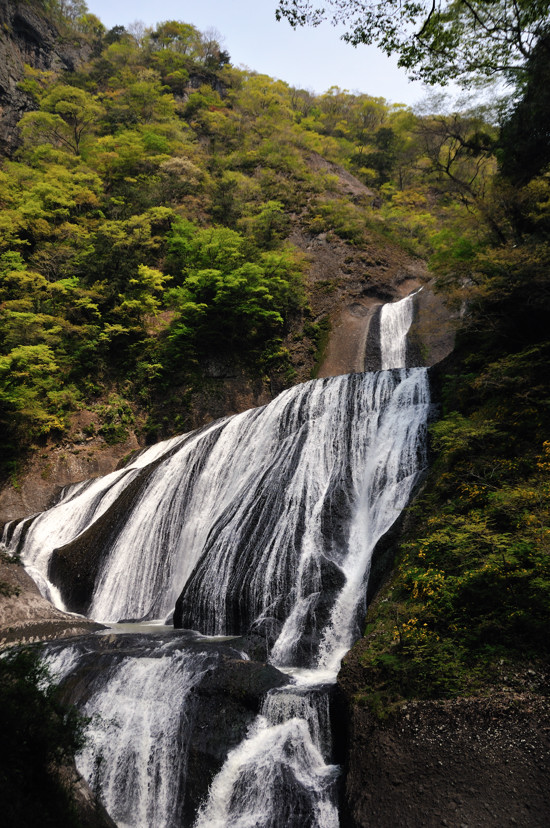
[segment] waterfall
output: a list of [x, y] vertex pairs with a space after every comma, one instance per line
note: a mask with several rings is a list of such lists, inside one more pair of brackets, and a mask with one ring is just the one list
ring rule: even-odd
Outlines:
[[[335, 793], [338, 767], [325, 762], [318, 739], [309, 727], [311, 717], [317, 718], [314, 705], [300, 705], [298, 710], [293, 710], [292, 705], [279, 706], [269, 696], [264, 709], [251, 728], [246, 740], [230, 753], [223, 768], [213, 782], [208, 799], [199, 812], [194, 828], [243, 828], [247, 826], [268, 826], [272, 828], [335, 828], [339, 825]], [[286, 693], [277, 692], [276, 701], [285, 700]]]
[[[216, 742], [220, 723], [227, 715], [231, 720], [230, 746], [241, 741], [255, 713], [241, 709], [250, 705], [250, 698], [239, 706], [231, 703], [231, 693], [227, 691], [227, 679], [244, 670], [245, 676], [236, 689], [239, 697], [251, 696], [255, 668], [261, 671], [266, 687], [277, 683], [277, 671], [242, 659], [242, 654], [228, 645], [206, 641], [190, 634], [168, 635], [138, 632], [131, 634], [121, 633], [77, 639], [70, 643], [58, 642], [47, 645], [45, 659], [49, 670], [57, 683], [65, 681], [70, 693], [70, 698], [90, 720], [87, 730], [85, 748], [77, 755], [77, 769], [101, 798], [108, 812], [119, 826], [174, 828], [192, 824], [201, 799], [206, 796], [208, 778], [203, 779], [203, 791], [195, 791], [205, 767], [189, 767], [190, 760], [196, 766], [208, 745]], [[217, 687], [220, 671], [225, 669], [225, 680]]]
[[[4, 545], [20, 553], [27, 568], [58, 605], [105, 622], [173, 617], [175, 627], [198, 632], [159, 633], [136, 649], [121, 635], [96, 636], [93, 653], [88, 645], [52, 645], [49, 656], [73, 698], [91, 719], [89, 745], [77, 759], [78, 768], [99, 793], [118, 826], [172, 828], [177, 826], [253, 828], [335, 828], [338, 824], [335, 789], [338, 772], [330, 745], [329, 700], [342, 657], [360, 633], [372, 553], [408, 502], [426, 462], [425, 437], [430, 395], [426, 369], [404, 369], [406, 334], [412, 318], [411, 297], [383, 308], [381, 327], [383, 361], [393, 369], [312, 381], [285, 391], [269, 405], [228, 418], [143, 451], [111, 475], [66, 489], [55, 508], [5, 529]], [[189, 800], [188, 776], [200, 783], [189, 758], [206, 762], [201, 781], [211, 787], [197, 800]], [[245, 636], [213, 655], [208, 636]], [[220, 696], [219, 707], [201, 708], [220, 691], [223, 676], [233, 690]], [[216, 744], [215, 731], [224, 730], [225, 749]]]
[[428, 398], [427, 376], [421, 369], [371, 373], [317, 380], [289, 389], [267, 406], [219, 421], [204, 429], [146, 450], [120, 471], [67, 492], [58, 505], [11, 531], [10, 550], [21, 549], [22, 561], [58, 598], [58, 605], [104, 622], [165, 617], [176, 607], [176, 624], [218, 636], [251, 630], [268, 640], [276, 664], [316, 664], [319, 644], [336, 596], [343, 588], [346, 618], [333, 616], [343, 648], [357, 632], [355, 614], [346, 612], [348, 603], [357, 603], [373, 545], [392, 523], [407, 500], [419, 472], [413, 461], [421, 445]]
[[4, 529], [3, 540], [5, 548], [14, 554], [20, 554], [25, 567], [44, 595], [61, 610], [68, 609], [59, 590], [49, 579], [49, 567], [53, 549], [75, 539], [117, 503], [118, 498], [142, 470], [169, 452], [171, 448], [183, 442], [186, 438], [178, 437], [159, 444], [139, 453], [126, 468], [108, 475], [65, 488], [57, 505], [45, 512], [26, 519], [14, 525], [9, 523]]
[[[179, 651], [162, 655], [157, 652], [137, 658], [126, 656], [119, 663], [105, 667], [100, 680], [96, 679], [88, 689], [88, 698], [80, 711], [90, 718], [86, 744], [78, 757], [78, 770], [99, 793], [108, 812], [118, 825], [160, 827], [181, 824], [182, 799], [180, 791], [186, 772], [188, 725], [195, 701], [192, 691], [206, 670], [206, 655]], [[60, 666], [55, 658], [48, 661], [48, 666], [59, 677], [70, 673], [75, 663]], [[74, 662], [79, 662], [73, 650]]]
[[414, 312], [414, 292], [398, 302], [384, 304], [381, 310], [380, 327], [381, 365], [382, 370], [400, 367], [406, 365], [407, 334], [412, 323]]

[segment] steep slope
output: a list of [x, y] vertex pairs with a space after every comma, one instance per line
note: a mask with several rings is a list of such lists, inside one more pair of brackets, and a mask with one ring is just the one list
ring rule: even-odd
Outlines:
[[0, 155], [11, 155], [21, 141], [17, 124], [25, 112], [37, 107], [31, 95], [20, 87], [26, 64], [38, 70], [58, 72], [66, 70], [73, 71], [89, 57], [90, 49], [88, 44], [75, 41], [60, 40], [58, 30], [51, 18], [36, 4], [23, 0], [0, 0]]

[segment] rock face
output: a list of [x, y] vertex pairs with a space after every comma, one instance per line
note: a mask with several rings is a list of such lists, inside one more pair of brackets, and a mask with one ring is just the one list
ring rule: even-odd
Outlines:
[[350, 710], [348, 769], [345, 790], [345, 814], [341, 824], [351, 828], [414, 828], [444, 826], [455, 828], [467, 826], [542, 828], [548, 824], [550, 793], [548, 789], [548, 762], [550, 758], [550, 707], [546, 698], [526, 696], [476, 698], [410, 703], [387, 722], [379, 722], [367, 708], [354, 704]]
[[51, 20], [47, 18], [37, 3], [25, 2], [25, 0], [0, 0], [0, 153], [10, 155], [17, 147], [19, 140], [17, 123], [25, 112], [35, 108], [32, 97], [17, 87], [23, 77], [25, 63], [36, 69], [58, 71], [75, 69], [88, 55], [89, 47], [77, 42], [61, 41], [57, 30]]
[[[12, 520], [18, 520], [28, 515], [43, 511], [55, 503], [62, 488], [83, 480], [105, 475], [113, 471], [123, 459], [141, 447], [133, 431], [123, 442], [111, 446], [99, 437], [86, 438], [75, 422], [71, 433], [63, 443], [58, 445], [50, 444], [45, 446], [30, 457], [25, 466], [13, 481], [4, 485], [0, 490], [0, 526]], [[76, 421], [89, 412], [78, 412], [73, 419]]]
[[1, 554], [0, 561], [0, 647], [21, 643], [27, 643], [62, 638], [100, 629], [101, 625], [68, 614], [54, 608], [50, 602], [41, 596], [36, 585], [20, 564], [8, 560], [7, 556]]
[[344, 707], [342, 728], [347, 730], [347, 753], [341, 825], [347, 828], [437, 828], [444, 826], [451, 828], [503, 827], [542, 828], [547, 825], [550, 806], [548, 771], [550, 756], [550, 704], [547, 693], [548, 675], [536, 664], [522, 673], [507, 675], [502, 689], [491, 696], [408, 702], [381, 721], [360, 698], [365, 685], [360, 655], [368, 646], [367, 640], [362, 638], [346, 656], [337, 681]]

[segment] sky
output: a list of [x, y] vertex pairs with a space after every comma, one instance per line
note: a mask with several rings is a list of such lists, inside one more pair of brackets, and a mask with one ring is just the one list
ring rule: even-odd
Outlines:
[[409, 82], [404, 71], [398, 68], [396, 60], [388, 58], [375, 47], [362, 46], [355, 48], [341, 41], [338, 30], [328, 23], [316, 28], [302, 28], [294, 31], [286, 21], [277, 22], [275, 18], [276, 0], [143, 0], [87, 0], [88, 9], [100, 19], [107, 28], [140, 20], [148, 26], [167, 20], [178, 20], [195, 25], [202, 32], [213, 27], [221, 34], [223, 47], [231, 56], [231, 63], [238, 67], [243, 66], [319, 94], [334, 85], [352, 92], [365, 93], [395, 103], [415, 104], [425, 97], [426, 89], [419, 82]]

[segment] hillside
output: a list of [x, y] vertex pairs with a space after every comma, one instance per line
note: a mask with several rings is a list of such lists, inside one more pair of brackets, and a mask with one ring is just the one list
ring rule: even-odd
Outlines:
[[[217, 45], [186, 24], [163, 24], [141, 41], [119, 28], [106, 33], [94, 18], [56, 20], [64, 36], [55, 40], [52, 17], [41, 17], [37, 8], [21, 2], [7, 14], [2, 40], [4, 52], [12, 56], [6, 95], [4, 138], [14, 149], [13, 117], [28, 109], [19, 126], [19, 147], [2, 167], [2, 354], [0, 366], [0, 415], [4, 430], [3, 473], [11, 480], [0, 496], [0, 520], [5, 521], [45, 507], [59, 486], [113, 469], [118, 461], [139, 446], [267, 401], [288, 385], [311, 377], [360, 368], [369, 308], [418, 286], [426, 277], [419, 251], [384, 236], [389, 228], [370, 185], [387, 174], [363, 167], [366, 142], [394, 130], [386, 122], [405, 129], [412, 116], [379, 100], [332, 90], [317, 100], [268, 77], [233, 69]], [[430, 361], [430, 341], [436, 334], [426, 328], [424, 360]], [[335, 328], [327, 361], [321, 369], [330, 326]], [[344, 337], [336, 360], [331, 350], [342, 331]], [[351, 164], [358, 143], [361, 156]]]
[[[138, 448], [269, 401], [286, 388], [311, 378], [379, 368], [366, 353], [370, 323], [376, 307], [424, 287], [412, 331], [415, 365], [429, 365], [437, 418], [430, 428], [431, 468], [402, 525], [375, 552], [376, 574], [386, 573], [382, 588], [370, 603], [364, 637], [345, 658], [340, 675], [342, 748], [347, 756], [344, 824], [363, 828], [376, 816], [379, 826], [545, 825], [550, 738], [547, 631], [550, 618], [549, 270], [550, 192], [547, 145], [537, 137], [548, 128], [546, 39], [530, 57], [521, 83], [501, 114], [482, 106], [451, 114], [419, 113], [334, 87], [319, 97], [254, 72], [236, 69], [218, 43], [186, 23], [167, 20], [148, 32], [107, 31], [92, 14], [66, 15], [62, 3], [1, 2], [0, 137], [0, 425], [2, 429], [0, 524], [46, 508], [67, 484], [109, 472]], [[69, 620], [43, 604], [16, 565], [2, 558], [0, 577], [4, 642], [69, 634]]]

